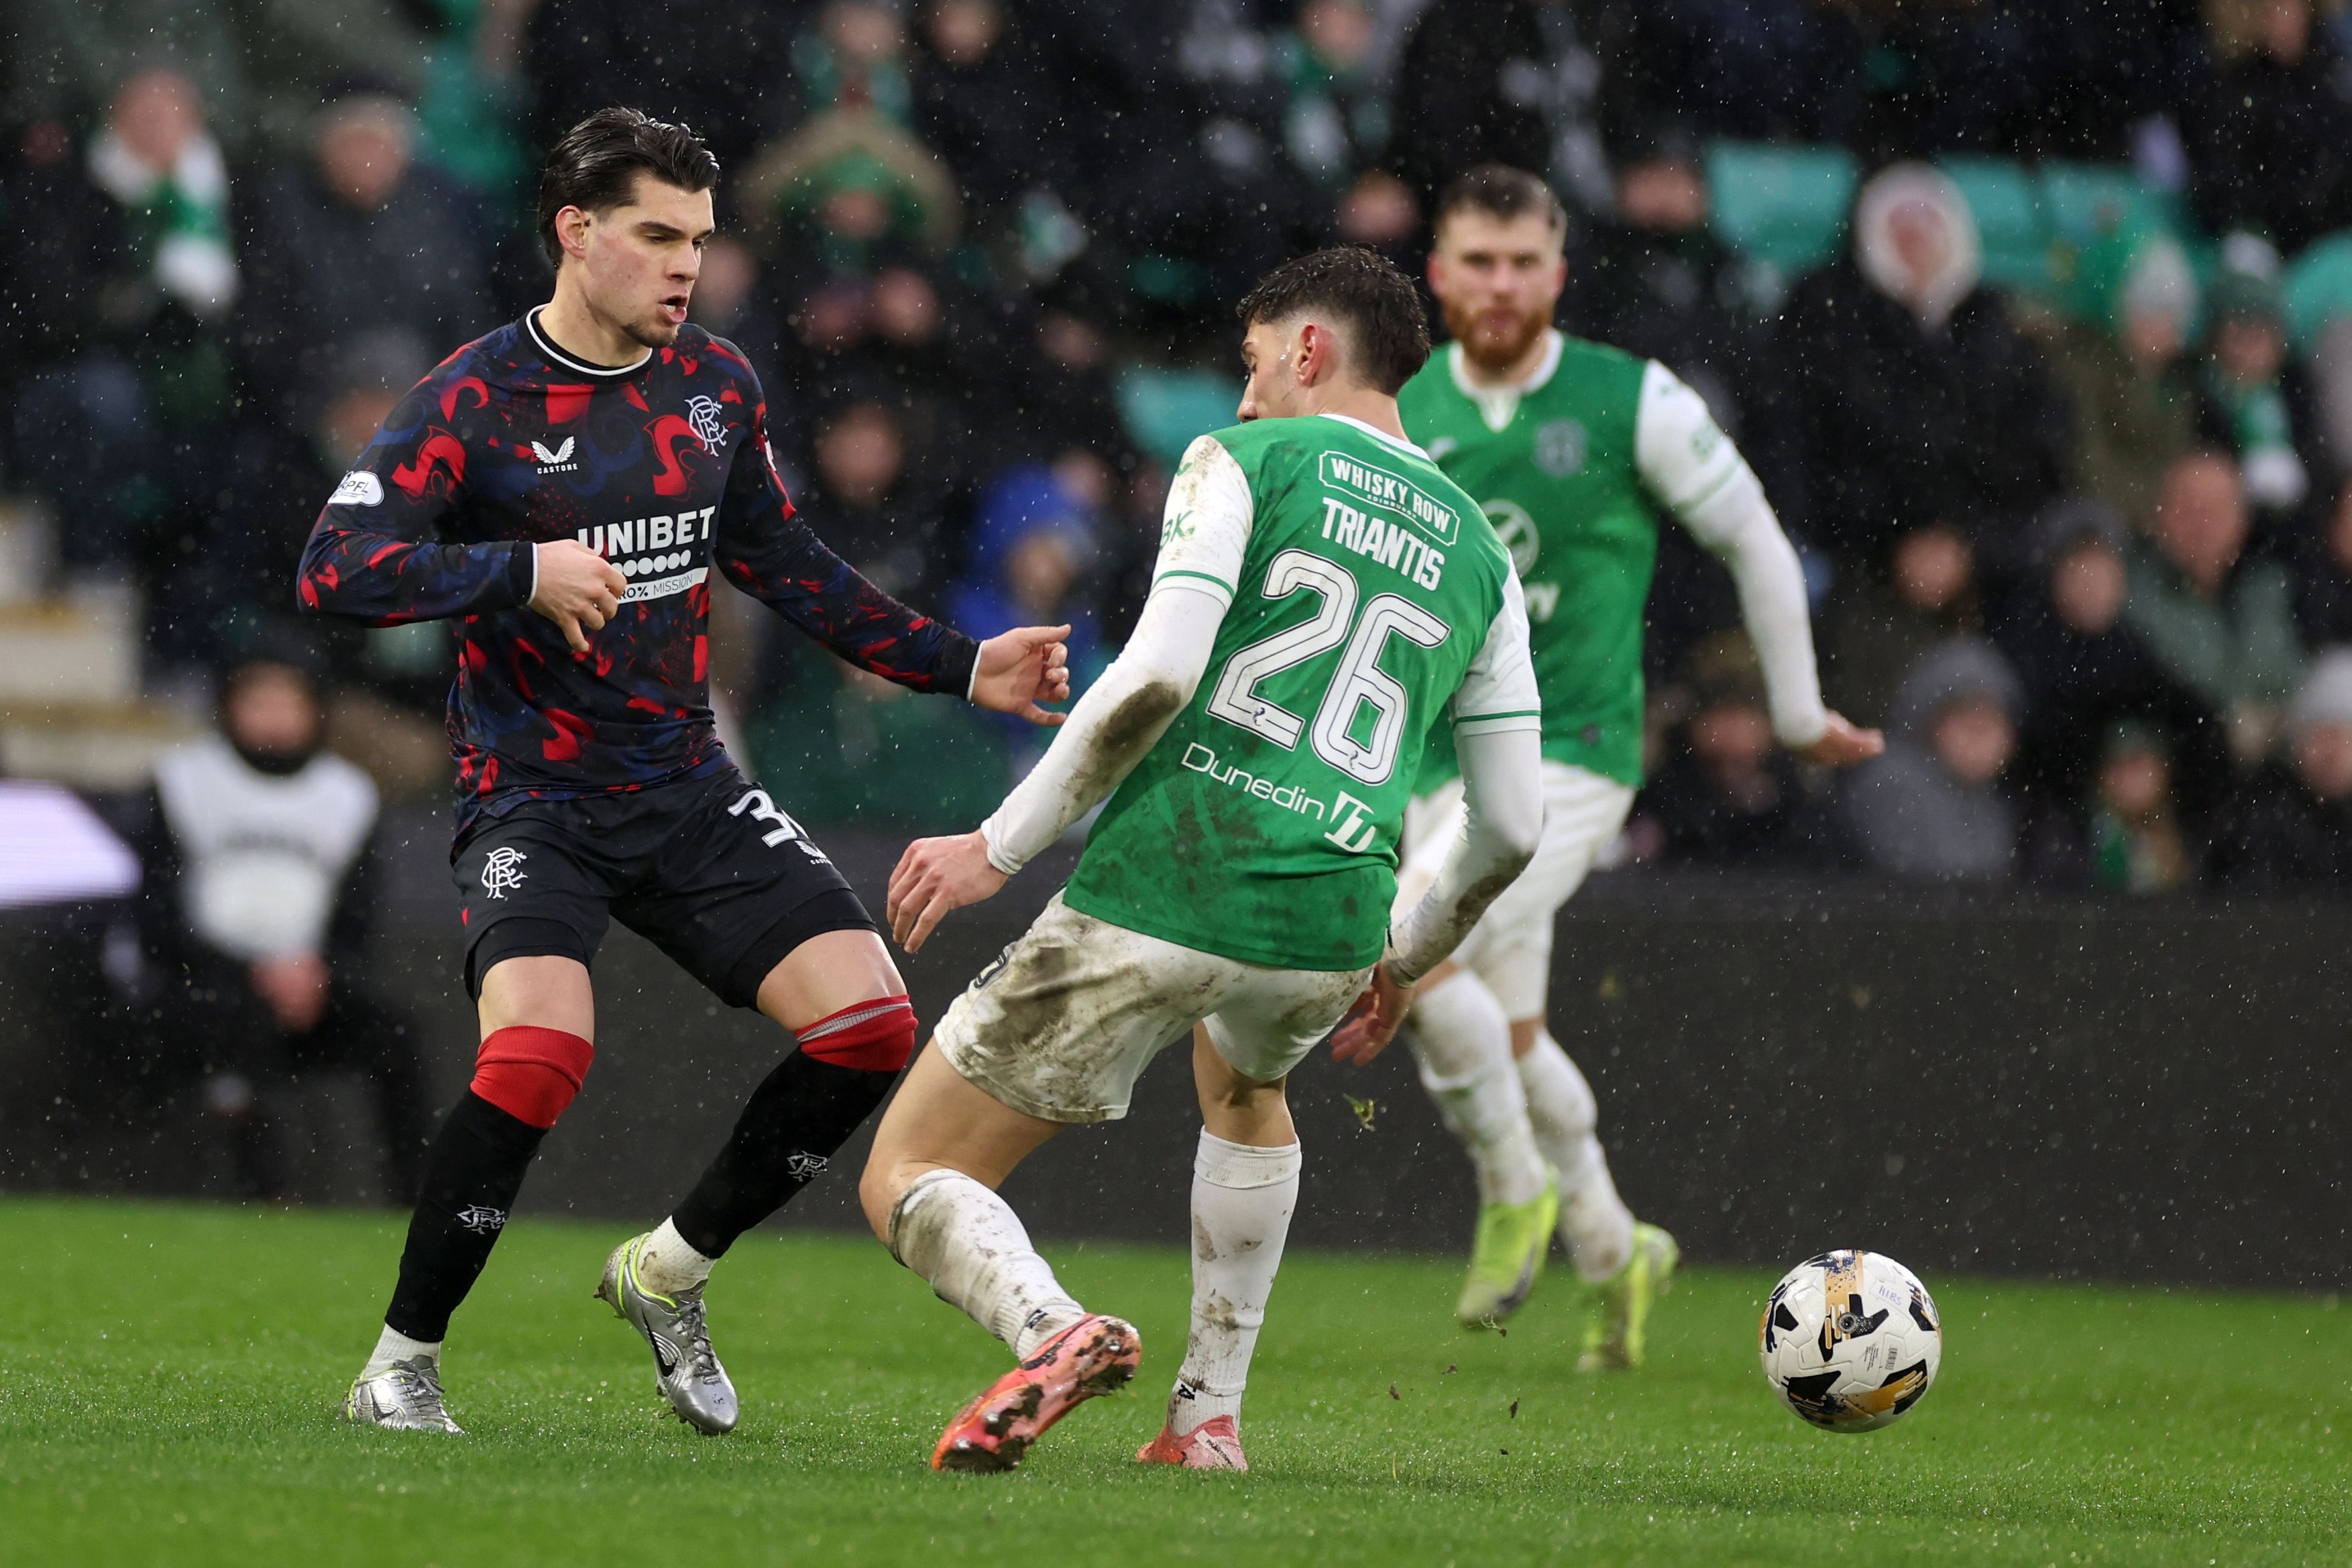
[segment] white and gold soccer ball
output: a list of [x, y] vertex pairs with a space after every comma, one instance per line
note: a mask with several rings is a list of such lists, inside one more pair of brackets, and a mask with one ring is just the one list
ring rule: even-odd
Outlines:
[[1937, 1374], [1942, 1347], [1941, 1320], [1921, 1280], [1902, 1265], [1879, 1254], [1838, 1249], [1810, 1258], [1783, 1276], [1766, 1303], [1759, 1332], [1759, 1352], [1765, 1378], [1793, 1413], [1813, 1426], [1837, 1433], [1866, 1433], [1890, 1425], [1918, 1404]]

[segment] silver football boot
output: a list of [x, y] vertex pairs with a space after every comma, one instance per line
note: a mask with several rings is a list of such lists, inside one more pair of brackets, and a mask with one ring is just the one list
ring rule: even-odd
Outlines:
[[724, 1435], [735, 1427], [740, 1414], [736, 1391], [710, 1345], [701, 1287], [681, 1291], [670, 1298], [644, 1288], [635, 1269], [641, 1248], [650, 1238], [650, 1232], [623, 1242], [609, 1257], [596, 1295], [641, 1333], [651, 1347], [656, 1365], [658, 1388], [678, 1417], [707, 1435]]
[[436, 1357], [421, 1355], [410, 1360], [395, 1362], [384, 1372], [355, 1380], [342, 1409], [342, 1419], [350, 1424], [396, 1430], [431, 1431], [461, 1436], [463, 1430], [446, 1412]]

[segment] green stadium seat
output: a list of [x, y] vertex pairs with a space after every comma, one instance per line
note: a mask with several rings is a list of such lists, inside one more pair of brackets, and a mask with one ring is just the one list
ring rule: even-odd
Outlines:
[[1177, 310], [1192, 309], [1209, 296], [1214, 288], [1213, 279], [1205, 268], [1193, 261], [1149, 252], [1135, 258], [1129, 267], [1128, 284], [1139, 295], [1153, 303]]
[[1238, 378], [1207, 371], [1135, 366], [1123, 371], [1118, 381], [1118, 403], [1129, 437], [1148, 454], [1172, 468], [1192, 441], [1201, 435], [1234, 425], [1241, 390]]
[[2298, 255], [2287, 269], [2286, 290], [2290, 338], [2298, 349], [2309, 349], [2332, 321], [2352, 315], [2352, 230], [2317, 240]]
[[1938, 160], [1938, 166], [1951, 178], [1968, 202], [1979, 230], [1986, 282], [2005, 288], [2045, 291], [2051, 284], [2049, 237], [2035, 182], [2023, 165], [2008, 159], [1955, 155]]
[[2040, 168], [2040, 204], [2044, 227], [2052, 240], [2078, 249], [2092, 244], [2127, 219], [2137, 218], [2183, 236], [2192, 231], [2179, 200], [2141, 182], [2127, 167], [2052, 161]]
[[1730, 248], [1792, 276], [1830, 260], [1838, 249], [1857, 181], [1855, 159], [1842, 148], [1719, 142], [1710, 147], [1706, 159], [1713, 202], [1713, 227]]

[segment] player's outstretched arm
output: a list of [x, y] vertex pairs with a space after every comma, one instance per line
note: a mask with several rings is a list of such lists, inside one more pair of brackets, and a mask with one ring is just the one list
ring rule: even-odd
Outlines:
[[754, 528], [720, 529], [714, 557], [726, 577], [846, 661], [870, 673], [918, 691], [971, 697], [977, 678], [978, 644], [883, 593], [832, 552], [792, 510], [779, 485], [772, 500], [777, 512]]
[[797, 512], [774, 466], [766, 435], [767, 406], [749, 365], [730, 346], [713, 340], [714, 351], [735, 362], [744, 378], [751, 427], [735, 447], [713, 541], [713, 561], [729, 580], [854, 666], [914, 690], [977, 698], [979, 644], [879, 591], [825, 545]]
[[1877, 755], [1885, 747], [1880, 732], [1857, 727], [1822, 705], [1801, 565], [1752, 470], [1714, 421], [1699, 395], [1654, 362], [1645, 373], [1636, 433], [1636, 461], [1644, 484], [1732, 574], [1740, 597], [1744, 621], [1761, 664], [1776, 733], [1788, 749], [1818, 765], [1846, 766]]
[[980, 644], [884, 594], [833, 552], [799, 517], [789, 515], [750, 549], [722, 545], [717, 559], [730, 579], [855, 666], [916, 690], [965, 695], [977, 705], [1017, 716], [1042, 727], [1057, 727], [1066, 718], [1041, 705], [1066, 700], [1070, 693], [1066, 642], [1071, 627], [1016, 627]]
[[1207, 665], [1224, 611], [1223, 597], [1172, 577], [1155, 587], [1127, 647], [1076, 706], [1044, 757], [980, 829], [968, 835], [918, 840], [908, 847], [890, 879], [887, 909], [894, 935], [909, 953], [917, 951], [948, 912], [993, 895], [1010, 877], [1118, 787], [1192, 698]]

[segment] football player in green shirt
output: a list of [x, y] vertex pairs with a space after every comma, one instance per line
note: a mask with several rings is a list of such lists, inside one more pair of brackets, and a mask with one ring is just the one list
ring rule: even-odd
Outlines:
[[[1470, 1274], [1456, 1310], [1465, 1324], [1495, 1323], [1517, 1308], [1535, 1285], [1555, 1225], [1581, 1278], [1598, 1287], [1580, 1364], [1590, 1369], [1638, 1363], [1649, 1302], [1669, 1284], [1678, 1250], [1664, 1230], [1637, 1223], [1616, 1192], [1596, 1131], [1596, 1104], [1588, 1084], [1545, 1025], [1554, 917], [1622, 827], [1642, 778], [1643, 620], [1663, 514], [1671, 514], [1732, 570], [1780, 741], [1810, 763], [1840, 767], [1876, 755], [1883, 742], [1822, 705], [1800, 563], [1752, 473], [1695, 394], [1663, 365], [1564, 335], [1550, 324], [1566, 279], [1566, 216], [1551, 190], [1534, 175], [1492, 164], [1466, 174], [1440, 197], [1428, 278], [1453, 336], [1399, 394], [1407, 432], [1479, 502], [1513, 554], [1528, 607], [1532, 657], [1542, 695], [1546, 828], [1534, 862], [1417, 993], [1411, 1033], [1424, 1084], [1478, 1166], [1482, 1207]], [[1408, 831], [1402, 897], [1417, 892], [1459, 821], [1459, 784], [1441, 746], [1433, 746]]]
[[[1007, 1469], [1074, 1404], [1128, 1382], [1139, 1355], [1132, 1326], [1084, 1310], [1063, 1290], [994, 1187], [1064, 1125], [1123, 1117], [1136, 1076], [1160, 1049], [1190, 1038], [1204, 1125], [1192, 1180], [1193, 1289], [1191, 1339], [1162, 1429], [1138, 1459], [1199, 1468], [1245, 1469], [1237, 1425], [1244, 1382], [1298, 1190], [1299, 1148], [1283, 1095], [1286, 1073], [1360, 1001], [1334, 1044], [1343, 1059], [1370, 1060], [1395, 1032], [1416, 979], [1440, 963], [1531, 854], [1542, 828], [1539, 715], [1517, 577], [1485, 515], [1402, 434], [1393, 395], [1428, 355], [1427, 324], [1412, 282], [1370, 251], [1338, 248], [1278, 268], [1242, 303], [1247, 383], [1237, 426], [1193, 442], [1172, 484], [1152, 586], [1133, 639], [1080, 702], [1038, 766], [976, 833], [914, 843], [891, 878], [892, 929], [911, 952], [950, 910], [986, 898], [1104, 797], [1110, 797], [1066, 889], [945, 1014], [880, 1126], [860, 1190], [868, 1220], [897, 1258], [1012, 1347], [1018, 1364], [949, 1424], [933, 1453], [935, 1468]], [[1465, 786], [1464, 825], [1419, 898], [1391, 922], [1398, 845], [1426, 743], [1442, 719]]]

